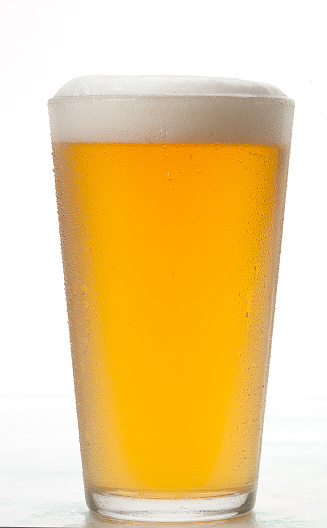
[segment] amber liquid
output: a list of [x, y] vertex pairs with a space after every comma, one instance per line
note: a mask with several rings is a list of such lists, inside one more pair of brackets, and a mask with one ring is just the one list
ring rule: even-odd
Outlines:
[[283, 214], [286, 172], [281, 149], [275, 146], [228, 144], [88, 144], [54, 144], [55, 171], [81, 446], [85, 484], [93, 489], [124, 493], [143, 493], [148, 496], [190, 496], [194, 493], [241, 490], [253, 487], [257, 479]]

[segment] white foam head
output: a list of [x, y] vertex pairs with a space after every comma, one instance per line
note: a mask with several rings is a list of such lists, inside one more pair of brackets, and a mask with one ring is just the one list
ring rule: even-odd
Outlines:
[[103, 76], [88, 76], [74, 79], [65, 84], [49, 102], [49, 109], [52, 140], [56, 142], [116, 142], [167, 143], [171, 142], [216, 143], [253, 143], [286, 145], [290, 143], [294, 103], [278, 89], [268, 84], [224, 78], [167, 76], [139, 76], [135, 77]]

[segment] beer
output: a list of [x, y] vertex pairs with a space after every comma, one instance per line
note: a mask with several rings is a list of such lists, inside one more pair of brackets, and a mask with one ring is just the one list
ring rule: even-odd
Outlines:
[[[240, 138], [246, 132], [211, 128], [214, 119], [207, 117], [210, 126], [201, 143], [191, 127], [182, 142], [179, 128], [159, 137], [149, 128], [145, 137], [124, 141], [120, 131], [115, 141], [114, 130], [92, 140], [82, 128], [79, 139], [70, 132], [70, 140], [54, 131], [53, 149], [57, 195], [84, 478], [88, 502], [91, 508], [116, 516], [100, 504], [103, 497], [114, 497], [188, 501], [194, 499], [241, 496], [253, 503], [257, 481], [285, 195], [289, 142], [276, 140], [276, 132], [255, 130], [257, 137]], [[202, 94], [188, 104], [194, 107], [207, 103]], [[291, 116], [293, 106], [282, 102]], [[142, 111], [149, 101], [142, 100]], [[246, 511], [244, 504], [237, 513]]]

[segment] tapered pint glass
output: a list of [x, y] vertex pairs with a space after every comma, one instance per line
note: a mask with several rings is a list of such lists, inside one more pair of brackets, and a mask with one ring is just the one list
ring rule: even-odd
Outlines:
[[165, 521], [182, 521], [230, 518], [252, 510], [256, 493], [278, 271], [294, 103], [278, 89], [269, 85], [233, 79], [185, 77], [130, 77], [90, 76], [69, 81], [49, 102], [49, 107], [59, 219], [84, 482], [87, 504], [92, 511], [118, 519]]

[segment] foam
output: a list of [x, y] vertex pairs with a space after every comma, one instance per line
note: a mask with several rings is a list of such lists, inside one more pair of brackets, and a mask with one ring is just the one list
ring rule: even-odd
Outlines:
[[162, 76], [102, 76], [98, 75], [75, 78], [63, 86], [49, 102], [49, 110], [52, 141], [57, 142], [157, 142], [161, 143], [180, 142], [213, 143], [217, 142], [232, 143], [253, 143], [286, 145], [290, 143], [294, 103], [277, 88], [268, 84], [236, 79], [202, 77]]
[[68, 82], [56, 93], [55, 97], [68, 96], [128, 96], [132, 97], [137, 96], [168, 96], [201, 95], [213, 96], [222, 95], [278, 97], [287, 97], [277, 88], [268, 84], [229, 78], [221, 78], [182, 76], [113, 76], [96, 75], [76, 78]]

